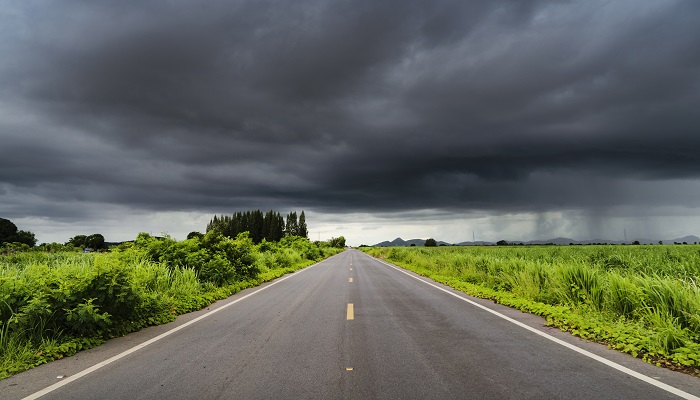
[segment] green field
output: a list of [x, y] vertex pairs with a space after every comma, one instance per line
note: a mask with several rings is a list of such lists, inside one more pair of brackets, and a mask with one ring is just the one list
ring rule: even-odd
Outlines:
[[546, 317], [549, 324], [585, 338], [605, 343], [612, 347], [654, 363], [698, 375], [700, 371], [700, 290], [698, 286], [700, 274], [700, 245], [601, 246], [526, 246], [361, 248], [366, 252], [478, 297], [489, 298], [501, 303]]
[[96, 345], [111, 337], [119, 336], [148, 326], [173, 321], [177, 315], [199, 309], [245, 288], [251, 287], [312, 264], [343, 250], [328, 243], [313, 243], [302, 237], [286, 237], [278, 242], [253, 243], [246, 233], [232, 239], [213, 231], [203, 236], [180, 241], [140, 234], [134, 243], [125, 244], [109, 253], [94, 253], [29, 251], [0, 256], [0, 379], [54, 359], [63, 357]]

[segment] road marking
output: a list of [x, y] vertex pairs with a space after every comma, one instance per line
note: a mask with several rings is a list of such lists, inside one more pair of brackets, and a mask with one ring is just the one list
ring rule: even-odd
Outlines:
[[352, 367], [348, 367], [347, 366], [346, 371], [353, 371], [353, 368]]
[[23, 398], [23, 400], [32, 400], [37, 399], [62, 387], [111, 363], [129, 355], [154, 343], [209, 316], [227, 308], [249, 297], [259, 293], [285, 280], [298, 275], [328, 260], [337, 256], [337, 255], [328, 258], [320, 262], [295, 272], [255, 291], [211, 311], [161, 334], [147, 341], [133, 347], [73, 375], [67, 377], [59, 382], [54, 384]]
[[348, 303], [347, 308], [347, 316], [346, 314], [347, 320], [354, 320], [354, 307], [352, 303]]
[[352, 268], [348, 269], [351, 271], [352, 271]]
[[352, 283], [353, 282], [353, 278], [349, 278], [349, 283]]
[[685, 399], [692, 400], [700, 400], [700, 398], [692, 394], [688, 393], [635, 371], [602, 357], [555, 337], [536, 329], [478, 303], [464, 297], [452, 291], [440, 287], [387, 262], [367, 255], [367, 256], [388, 266], [408, 276], [453, 296], [477, 307], [516, 325], [540, 336], [572, 350], [626, 374]]

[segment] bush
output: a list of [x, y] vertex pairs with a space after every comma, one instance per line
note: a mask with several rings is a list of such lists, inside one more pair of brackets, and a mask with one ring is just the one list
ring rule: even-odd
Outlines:
[[189, 239], [179, 242], [168, 236], [161, 238], [155, 238], [145, 233], [139, 234], [132, 248], [152, 261], [164, 263], [170, 268], [191, 268], [198, 274], [203, 281], [211, 282], [218, 286], [229, 284], [236, 280], [254, 278], [259, 272], [255, 264], [254, 245], [246, 232], [239, 234], [234, 240], [224, 236], [215, 229], [202, 236], [193, 235]]
[[262, 243], [256, 247], [246, 232], [232, 239], [212, 231], [201, 237], [197, 235], [179, 242], [168, 236], [160, 238], [141, 232], [133, 243], [124, 243], [110, 253], [42, 252], [18, 252], [0, 257], [0, 379], [8, 375], [97, 344], [112, 336], [121, 335], [147, 326], [171, 321], [179, 314], [198, 309], [238, 291], [311, 264], [315, 260], [339, 252], [327, 243], [312, 243], [306, 238], [289, 237], [278, 243]]

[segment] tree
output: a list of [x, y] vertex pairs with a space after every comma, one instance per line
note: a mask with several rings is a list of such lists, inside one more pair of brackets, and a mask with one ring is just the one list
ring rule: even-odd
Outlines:
[[5, 243], [7, 242], [12, 243], [14, 238], [17, 233], [17, 226], [8, 219], [0, 218], [0, 243]]
[[34, 247], [37, 241], [33, 232], [18, 230], [17, 226], [8, 219], [0, 218], [0, 243], [20, 243], [25, 244], [30, 247]]
[[96, 250], [98, 250], [106, 248], [105, 240], [102, 234], [97, 233], [88, 236], [84, 235], [77, 235], [71, 238], [66, 244], [72, 247], [77, 248], [90, 248]]
[[86, 237], [85, 242], [85, 247], [88, 247], [97, 250], [106, 248], [104, 236], [101, 234], [93, 234], [91, 235]]
[[271, 210], [265, 214], [263, 226], [264, 237], [267, 242], [277, 242], [281, 240], [284, 235], [284, 231], [285, 227], [284, 218], [278, 213]]
[[437, 247], [437, 243], [435, 239], [431, 238], [430, 238], [426, 240], [424, 246], [427, 247]]
[[275, 221], [277, 221], [272, 224], [271, 229], [273, 230], [275, 241], [279, 241], [280, 240], [284, 237], [284, 233], [285, 223], [284, 219], [280, 213], [276, 213], [275, 220]]
[[285, 236], [297, 236], [298, 234], [298, 230], [299, 228], [297, 219], [297, 215], [295, 211], [288, 213], [287, 217], [285, 231]]
[[299, 236], [308, 237], [308, 231], [305, 231], [300, 225], [300, 221], [303, 221], [303, 227], [306, 227], [305, 217], [297, 219], [297, 212], [290, 212], [285, 223], [285, 218], [279, 213], [272, 210], [265, 213], [259, 210], [253, 211], [237, 212], [229, 216], [223, 215], [214, 217], [207, 225], [206, 232], [217, 230], [223, 235], [233, 239], [239, 234], [245, 232], [249, 232], [249, 237], [256, 245], [264, 239], [269, 242], [277, 242], [286, 236]]
[[195, 238], [202, 239], [204, 235], [204, 234], [201, 233], [197, 231], [192, 231], [187, 235], [187, 239], [191, 239]]
[[341, 236], [337, 238], [332, 237], [329, 241], [329, 242], [332, 247], [341, 248], [345, 247], [346, 246], [345, 241], [346, 241], [344, 237], [342, 236]]
[[264, 229], [264, 216], [261, 210], [256, 210], [251, 213], [250, 218], [250, 225], [248, 231], [250, 233], [250, 237], [255, 244], [260, 243], [265, 236]]
[[66, 242], [66, 245], [70, 245], [73, 247], [78, 248], [82, 248], [86, 247], [86, 240], [87, 236], [85, 235], [77, 235], [71, 238], [70, 238], [68, 242]]
[[22, 243], [32, 247], [36, 246], [37, 240], [35, 237], [34, 233], [27, 231], [19, 230], [21, 231], [18, 231], [15, 237], [14, 242]]
[[308, 231], [305, 219], [305, 214], [302, 210], [298, 220], [298, 233], [297, 235], [301, 237], [308, 238]]
[[[507, 241], [503, 240], [499, 240], [496, 244], [499, 246], [506, 246], [510, 244]], [[549, 243], [548, 244], [549, 246]], [[552, 244], [553, 246], [553, 243]]]
[[269, 210], [271, 211], [266, 212], [263, 220], [263, 236], [266, 241], [270, 242], [274, 241], [274, 233], [272, 227], [274, 222], [275, 214], [273, 210]]
[[212, 220], [212, 222], [211, 220], [207, 226], [206, 231], [207, 232], [217, 228], [219, 225], [219, 219], [217, 215], [215, 215]]

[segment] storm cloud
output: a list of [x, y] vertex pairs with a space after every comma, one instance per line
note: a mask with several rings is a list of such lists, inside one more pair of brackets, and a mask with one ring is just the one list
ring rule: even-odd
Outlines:
[[[6, 218], [31, 218], [53, 221], [93, 221], [107, 206], [135, 212], [230, 212], [247, 208], [306, 209], [321, 215], [406, 215], [426, 209], [439, 216], [454, 215], [570, 212], [595, 218], [637, 209], [639, 218], [672, 207], [697, 215], [700, 179], [700, 3], [696, 1], [375, 1], [257, 1], [176, 1], [127, 2], [69, 1], [48, 4], [36, 1], [2, 2], [0, 21], [0, 215]], [[534, 222], [540, 231], [554, 220]]]

